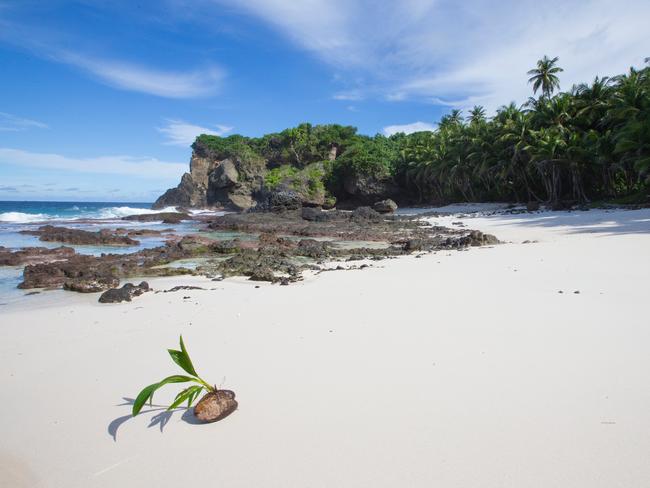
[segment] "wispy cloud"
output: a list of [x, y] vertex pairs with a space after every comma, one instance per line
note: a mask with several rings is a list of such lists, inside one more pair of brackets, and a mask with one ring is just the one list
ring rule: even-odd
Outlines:
[[543, 55], [559, 56], [565, 71], [562, 75], [562, 86], [567, 89], [574, 83], [591, 80], [595, 76], [621, 73], [632, 65], [641, 65], [650, 51], [650, 37], [647, 33], [647, 20], [650, 16], [650, 3], [645, 0], [620, 0], [614, 9], [610, 0], [547, 0], [542, 7], [536, 0], [505, 1], [498, 3], [481, 0], [405, 0], [398, 2], [360, 0], [212, 0], [237, 8], [270, 24], [298, 46], [311, 52], [351, 78], [363, 73], [368, 85], [363, 91], [379, 98], [394, 101], [415, 99], [431, 103], [461, 107], [482, 104], [491, 109], [511, 101], [523, 102], [531, 93], [525, 73]]
[[192, 144], [197, 136], [204, 134], [222, 136], [232, 131], [233, 127], [218, 124], [213, 126], [215, 128], [210, 128], [192, 124], [179, 120], [169, 119], [166, 126], [156, 129], [161, 133], [165, 135], [167, 139], [164, 144], [169, 145], [188, 146]]
[[332, 99], [342, 101], [358, 101], [363, 100], [364, 97], [360, 90], [354, 90], [350, 91], [346, 91], [335, 93], [332, 97]]
[[22, 131], [34, 128], [44, 129], [49, 127], [47, 125], [41, 122], [16, 116], [5, 112], [0, 112], [0, 131]]
[[[0, 19], [0, 41], [13, 45], [22, 50], [26, 50], [41, 58], [71, 66], [86, 73], [104, 84], [120, 89], [148, 94], [161, 97], [182, 99], [204, 97], [212, 95], [218, 92], [225, 77], [225, 72], [223, 68], [212, 63], [199, 68], [189, 69], [164, 69], [144, 63], [129, 61], [112, 56], [93, 53], [93, 46], [84, 39], [69, 37], [61, 38], [61, 33], [55, 34], [43, 28], [10, 21], [6, 19]], [[63, 48], [64, 45], [84, 46], [74, 50]]]
[[224, 76], [223, 70], [214, 66], [206, 68], [187, 72], [175, 71], [166, 71], [126, 62], [114, 60], [95, 58], [65, 51], [50, 55], [53, 59], [79, 68], [89, 73], [108, 85], [121, 89], [139, 92], [169, 98], [193, 98], [207, 96], [215, 93], [220, 86]]
[[410, 134], [415, 132], [428, 131], [434, 131], [438, 127], [434, 124], [418, 121], [413, 123], [400, 125], [390, 125], [383, 128], [383, 132], [385, 136], [390, 136], [397, 133], [401, 133]]
[[107, 174], [130, 176], [155, 180], [167, 180], [178, 178], [187, 168], [187, 164], [161, 161], [155, 158], [127, 156], [123, 155], [85, 158], [72, 158], [57, 154], [32, 152], [9, 148], [0, 148], [0, 164], [15, 165], [19, 166], [85, 173]]

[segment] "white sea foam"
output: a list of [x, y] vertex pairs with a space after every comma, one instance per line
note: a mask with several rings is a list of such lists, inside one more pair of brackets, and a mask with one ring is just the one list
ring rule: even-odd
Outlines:
[[13, 223], [24, 223], [37, 222], [47, 220], [53, 218], [53, 216], [49, 216], [45, 214], [39, 213], [35, 214], [19, 212], [7, 212], [3, 213], [0, 213], [0, 222]]
[[137, 208], [125, 206], [119, 207], [108, 207], [99, 209], [98, 214], [93, 218], [108, 219], [117, 219], [128, 216], [133, 215], [148, 214], [168, 212], [174, 212], [176, 211], [175, 207], [168, 207], [158, 210], [154, 210], [146, 208]]

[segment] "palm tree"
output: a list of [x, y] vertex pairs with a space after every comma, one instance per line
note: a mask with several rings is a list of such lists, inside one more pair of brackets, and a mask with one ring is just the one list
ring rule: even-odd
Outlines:
[[473, 124], [477, 124], [486, 121], [486, 112], [483, 106], [478, 105], [473, 107], [473, 108], [470, 112], [468, 117], [468, 121]]
[[555, 89], [560, 89], [559, 79], [557, 73], [563, 72], [563, 69], [556, 65], [559, 59], [557, 56], [550, 60], [546, 54], [542, 59], [538, 60], [536, 68], [529, 71], [526, 73], [532, 77], [527, 81], [533, 84], [533, 90], [535, 95], [541, 87], [542, 96], [549, 98]]

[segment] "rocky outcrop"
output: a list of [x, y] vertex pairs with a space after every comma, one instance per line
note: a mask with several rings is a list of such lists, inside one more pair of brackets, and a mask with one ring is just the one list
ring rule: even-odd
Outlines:
[[181, 181], [177, 187], [167, 190], [163, 195], [156, 200], [152, 207], [154, 209], [158, 209], [177, 206], [189, 208], [199, 208], [208, 206], [207, 196], [209, 171], [212, 169], [213, 163], [208, 157], [203, 157], [193, 153], [190, 162], [190, 172], [183, 175]]
[[395, 198], [399, 196], [400, 190], [398, 186], [390, 179], [382, 179], [368, 175], [346, 175], [343, 180], [343, 189], [347, 198], [355, 202], [368, 205], [387, 198]]
[[26, 234], [39, 236], [39, 240], [46, 242], [58, 242], [79, 245], [123, 246], [131, 246], [138, 245], [139, 241], [132, 239], [125, 235], [119, 234], [114, 231], [107, 229], [102, 229], [96, 232], [92, 232], [84, 230], [48, 225], [39, 227], [37, 230], [25, 230], [20, 232]]
[[63, 288], [70, 291], [87, 292], [97, 292], [117, 287], [121, 278], [125, 278], [133, 276], [155, 276], [177, 274], [183, 274], [187, 271], [168, 268], [158, 268], [157, 266], [171, 261], [190, 257], [207, 248], [201, 238], [186, 236], [181, 239], [156, 248], [142, 250], [127, 254], [105, 254], [98, 256], [75, 254], [66, 259], [44, 263], [27, 265], [23, 271], [23, 281], [17, 286], [22, 289], [45, 288]]
[[263, 191], [255, 210], [263, 211], [282, 212], [282, 211], [295, 210], [301, 208], [303, 204], [303, 200], [298, 192], [284, 186], [280, 186], [273, 190], [267, 190]]
[[191, 208], [204, 207], [224, 207], [236, 210], [246, 210], [256, 205], [255, 195], [262, 187], [262, 177], [266, 170], [263, 161], [250, 161], [237, 157], [224, 157], [197, 141], [193, 146], [193, 151], [190, 163], [190, 172], [183, 175], [180, 184], [175, 188], [169, 189], [154, 203], [153, 208], [158, 209], [170, 206]]
[[64, 290], [82, 293], [97, 293], [119, 285], [119, 279], [113, 276], [100, 276], [85, 278], [82, 276], [79, 276], [66, 280], [63, 285]]
[[46, 263], [53, 261], [66, 259], [76, 254], [73, 248], [63, 246], [52, 249], [41, 247], [27, 247], [16, 251], [0, 246], [0, 266], [22, 266], [30, 264]]
[[122, 217], [122, 220], [128, 221], [149, 222], [154, 222], [161, 221], [166, 224], [176, 224], [181, 222], [184, 220], [191, 220], [191, 218], [188, 214], [180, 212], [160, 212], [162, 213], [140, 214]]
[[212, 172], [209, 174], [208, 179], [209, 185], [213, 188], [218, 190], [235, 187], [239, 181], [239, 173], [234, 162], [230, 159], [225, 159], [217, 164]]
[[145, 280], [138, 285], [133, 285], [132, 283], [128, 283], [119, 288], [113, 288], [106, 291], [101, 295], [98, 301], [101, 303], [118, 303], [126, 301], [131, 302], [133, 297], [139, 296], [146, 292], [150, 291], [149, 285]]
[[374, 204], [373, 207], [374, 210], [379, 213], [385, 213], [383, 214], [393, 213], [397, 210], [398, 206], [392, 199], [384, 199], [386, 200], [379, 201]]

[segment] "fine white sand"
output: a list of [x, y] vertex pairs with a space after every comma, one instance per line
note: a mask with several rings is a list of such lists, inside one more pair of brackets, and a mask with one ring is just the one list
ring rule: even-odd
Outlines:
[[[184, 486], [245, 487], [540, 487], [628, 488], [650, 486], [650, 323], [647, 304], [650, 273], [650, 209], [433, 218], [440, 225], [461, 221], [468, 227], [490, 232], [508, 243], [492, 247], [382, 261], [364, 270], [325, 273], [288, 287], [229, 280], [217, 283], [193, 277], [184, 281], [217, 289], [145, 295], [128, 304], [99, 305], [96, 296], [52, 294], [36, 297], [30, 309], [5, 307], [0, 310], [0, 406], [0, 487], [173, 487]], [[164, 349], [176, 346], [181, 332], [200, 373], [209, 380], [236, 391], [240, 409], [217, 424], [197, 425], [181, 410], [165, 417], [162, 410], [145, 408], [143, 415], [131, 419], [129, 402], [142, 387], [177, 371]], [[158, 405], [170, 400], [178, 389], [170, 387], [155, 398]], [[179, 283], [179, 278], [153, 281], [157, 290]]]

